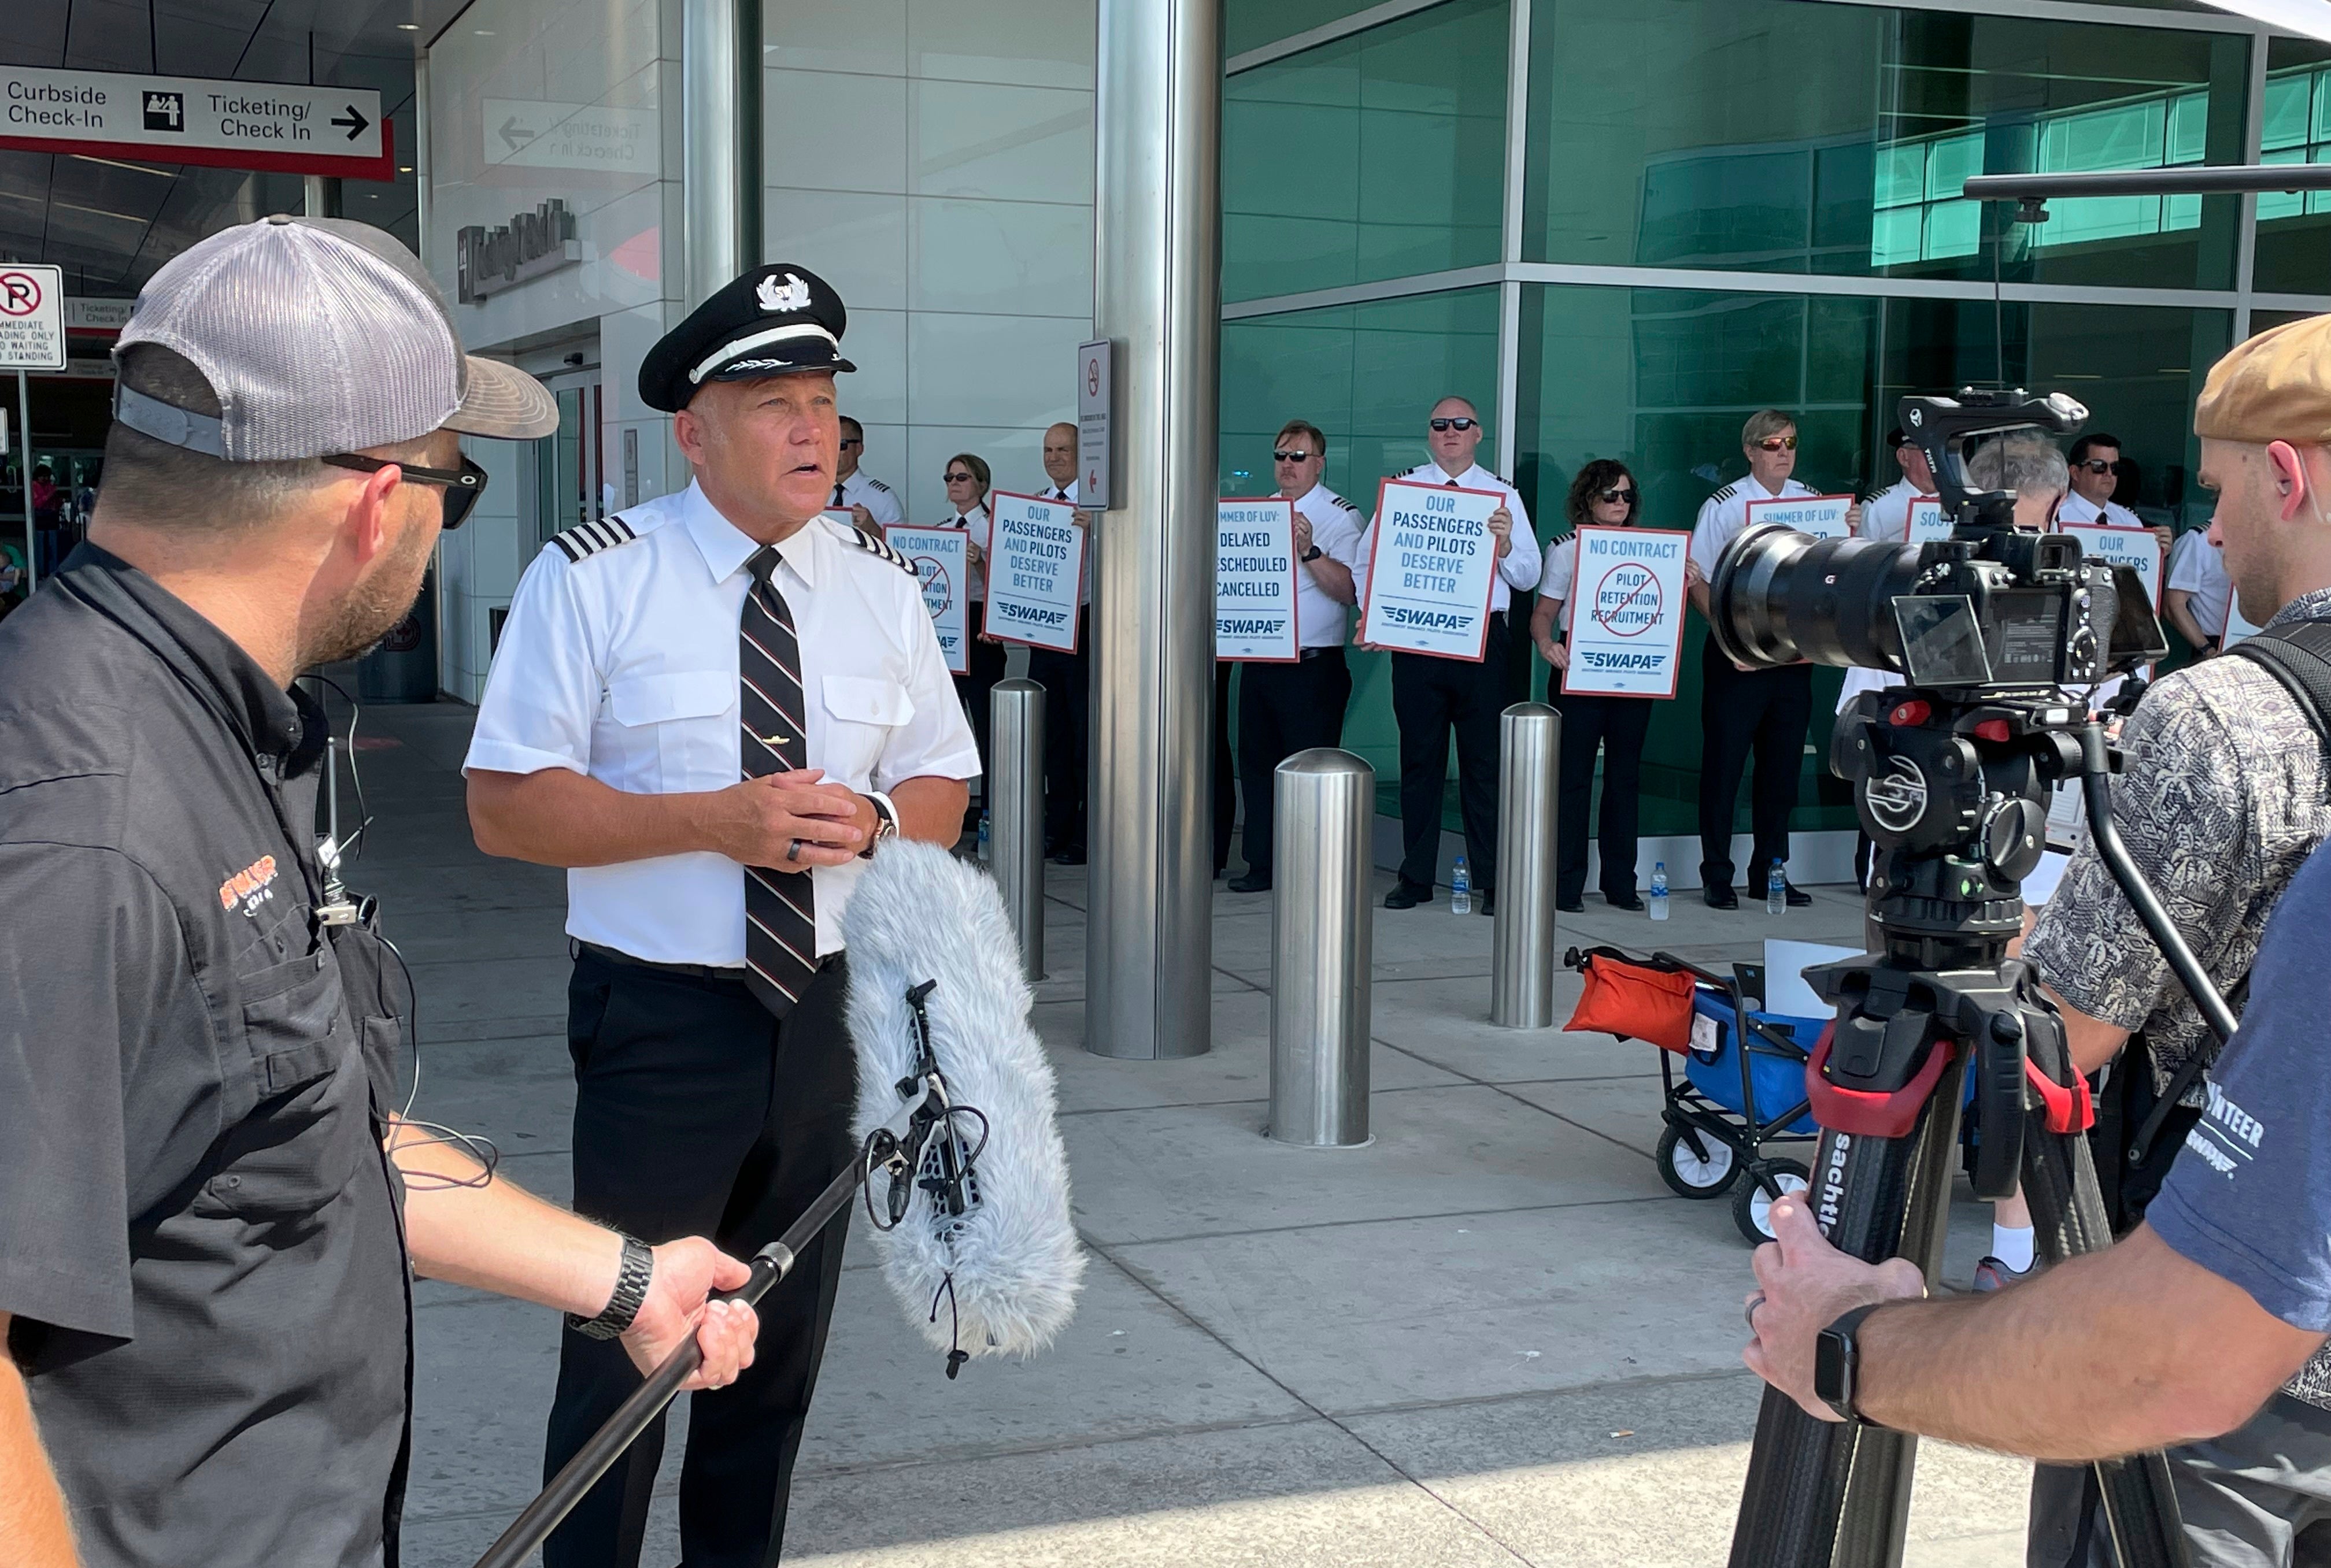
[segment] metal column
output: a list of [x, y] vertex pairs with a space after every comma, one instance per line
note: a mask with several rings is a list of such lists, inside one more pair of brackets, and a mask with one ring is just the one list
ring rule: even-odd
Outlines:
[[1352, 1146], [1370, 1142], [1369, 1116], [1373, 904], [1370, 867], [1375, 774], [1365, 760], [1337, 748], [1318, 748], [1298, 753], [1275, 770], [1274, 877], [1269, 1136], [1279, 1142], [1314, 1146]]
[[1024, 977], [1031, 982], [1044, 980], [1043, 943], [1044, 859], [1043, 847], [1043, 765], [1046, 689], [1032, 679], [1011, 678], [999, 681], [991, 691], [990, 807], [991, 869], [1021, 946]]
[[1499, 813], [1490, 1017], [1494, 1025], [1540, 1030], [1555, 1024], [1554, 994], [1560, 715], [1546, 703], [1524, 702], [1506, 708], [1500, 717]]
[[762, 259], [760, 0], [684, 0], [682, 59], [684, 309], [693, 309]]
[[1096, 335], [1118, 344], [1117, 449], [1122, 493], [1094, 531], [1094, 698], [1089, 815], [1091, 849], [1087, 971], [1087, 1049], [1139, 1060], [1193, 1056], [1210, 1049], [1212, 675], [1219, 290], [1219, 131], [1222, 72], [1221, 0], [1099, 0], [1096, 116]]

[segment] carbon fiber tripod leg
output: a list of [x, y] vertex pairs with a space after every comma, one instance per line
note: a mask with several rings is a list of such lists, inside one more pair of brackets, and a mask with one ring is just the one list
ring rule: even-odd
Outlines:
[[[2078, 1133], [2059, 1135], [2044, 1131], [2033, 1117], [2023, 1144], [2023, 1189], [2032, 1213], [2041, 1253], [2051, 1263], [2110, 1246], [2112, 1240], [2086, 1136]], [[2120, 1568], [2185, 1568], [2187, 1558], [2183, 1526], [2166, 1458], [2157, 1451], [2097, 1462], [2094, 1468]]]
[[[1894, 1509], [1895, 1473], [1907, 1477], [1908, 1462], [1901, 1448], [1869, 1446], [1875, 1430], [1818, 1421], [1775, 1390], [1764, 1395], [1730, 1558], [1731, 1568], [1831, 1568], [1836, 1556], [1851, 1483], [1859, 1467], [1870, 1467], [1859, 1495], [1865, 1509]], [[1897, 1255], [1903, 1244], [1915, 1195], [1931, 1203], [1935, 1184], [1927, 1171], [1955, 1140], [1960, 1071], [1945, 1070], [1906, 1138], [1870, 1138], [1825, 1130], [1820, 1141], [1808, 1198], [1834, 1246], [1872, 1263]], [[1862, 1544], [1889, 1527], [1857, 1523], [1850, 1535]]]

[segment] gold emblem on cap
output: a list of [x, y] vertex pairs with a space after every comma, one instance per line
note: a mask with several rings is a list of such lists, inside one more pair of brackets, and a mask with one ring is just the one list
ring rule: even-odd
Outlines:
[[781, 287], [775, 277], [765, 277], [756, 290], [758, 301], [765, 312], [780, 312], [804, 309], [810, 304], [810, 290], [806, 282], [795, 274], [789, 272], [785, 275], [785, 283]]

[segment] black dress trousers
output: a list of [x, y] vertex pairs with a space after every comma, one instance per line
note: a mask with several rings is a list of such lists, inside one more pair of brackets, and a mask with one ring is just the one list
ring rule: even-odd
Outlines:
[[1602, 855], [1600, 886], [1605, 897], [1615, 901], [1631, 899], [1636, 892], [1641, 756], [1652, 708], [1652, 698], [1561, 693], [1561, 671], [1549, 670], [1547, 701], [1561, 714], [1557, 855], [1557, 902], [1575, 905], [1583, 898], [1588, 862], [1588, 828], [1598, 747], [1603, 755], [1598, 837]]
[[1499, 724], [1505, 697], [1508, 656], [1508, 617], [1502, 611], [1489, 616], [1481, 662], [1400, 652], [1392, 653], [1393, 698], [1399, 732], [1403, 856], [1398, 874], [1402, 884], [1429, 889], [1435, 882], [1450, 738], [1454, 733], [1459, 767], [1460, 805], [1472, 890], [1480, 895], [1495, 891]]
[[1047, 853], [1084, 852], [1088, 843], [1086, 813], [1089, 758], [1090, 643], [1089, 605], [1078, 612], [1077, 652], [1031, 647], [1028, 674], [1045, 688], [1045, 834]]
[[1737, 670], [1711, 638], [1704, 644], [1702, 656], [1704, 740], [1698, 811], [1702, 847], [1701, 877], [1707, 887], [1730, 886], [1735, 877], [1731, 854], [1733, 814], [1742, 774], [1752, 752], [1755, 759], [1753, 805], [1754, 862], [1749, 870], [1749, 894], [1761, 897], [1771, 860], [1789, 857], [1788, 819], [1797, 803], [1805, 740], [1812, 711], [1812, 667], [1803, 664], [1776, 670]]
[[1213, 870], [1218, 878], [1225, 871], [1233, 838], [1237, 810], [1237, 778], [1231, 738], [1230, 716], [1232, 679], [1237, 666], [1234, 662], [1216, 660], [1213, 723], [1212, 818]]
[[1342, 647], [1304, 649], [1302, 660], [1294, 664], [1248, 662], [1242, 668], [1237, 752], [1245, 802], [1243, 839], [1244, 859], [1251, 873], [1268, 878], [1273, 868], [1275, 769], [1285, 759], [1303, 750], [1339, 746], [1353, 682]]
[[966, 806], [966, 821], [975, 825], [980, 812], [991, 807], [993, 800], [993, 762], [991, 746], [992, 690], [1005, 675], [1006, 651], [1003, 645], [980, 640], [985, 622], [985, 601], [968, 601], [966, 618], [966, 673], [951, 677], [958, 698], [965, 704], [975, 737], [982, 771], [980, 803], [976, 808]]
[[[855, 1065], [843, 1015], [848, 971], [841, 955], [827, 959], [785, 1021], [775, 1021], [741, 982], [614, 961], [587, 947], [577, 955], [569, 990], [569, 1044], [577, 1086], [572, 1153], [575, 1211], [656, 1244], [697, 1233], [742, 1259], [781, 1234], [850, 1162]], [[788, 1490], [840, 1278], [846, 1224], [835, 1223], [805, 1249], [793, 1276], [762, 1300], [756, 1362], [731, 1386], [693, 1393], [679, 1500], [682, 1555], [689, 1568], [763, 1568], [776, 1562], [783, 1544]], [[659, 1418], [547, 1542], [545, 1568], [634, 1568], [665, 1437]], [[621, 1345], [562, 1331], [560, 1366], [546, 1449], [547, 1480], [643, 1380]]]

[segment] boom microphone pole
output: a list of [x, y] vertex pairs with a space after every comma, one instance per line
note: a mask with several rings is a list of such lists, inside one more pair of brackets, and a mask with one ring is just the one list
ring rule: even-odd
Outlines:
[[[718, 1298], [756, 1303], [788, 1276], [801, 1250], [862, 1191], [887, 1280], [928, 1342], [946, 1349], [947, 1379], [975, 1355], [1031, 1354], [1049, 1344], [1072, 1314], [1084, 1262], [1070, 1220], [1065, 1153], [1057, 1130], [1054, 1075], [1027, 1020], [1032, 999], [1018, 967], [1016, 942], [993, 881], [937, 847], [896, 839], [886, 843], [854, 888], [841, 921], [851, 958], [848, 1016], [859, 1067], [858, 1154], [803, 1214], [752, 1259], [747, 1283]], [[663, 1410], [702, 1362], [692, 1335], [648, 1376], [480, 1558], [475, 1568], [519, 1568]], [[889, 1178], [881, 1206], [876, 1206], [876, 1175]]]

